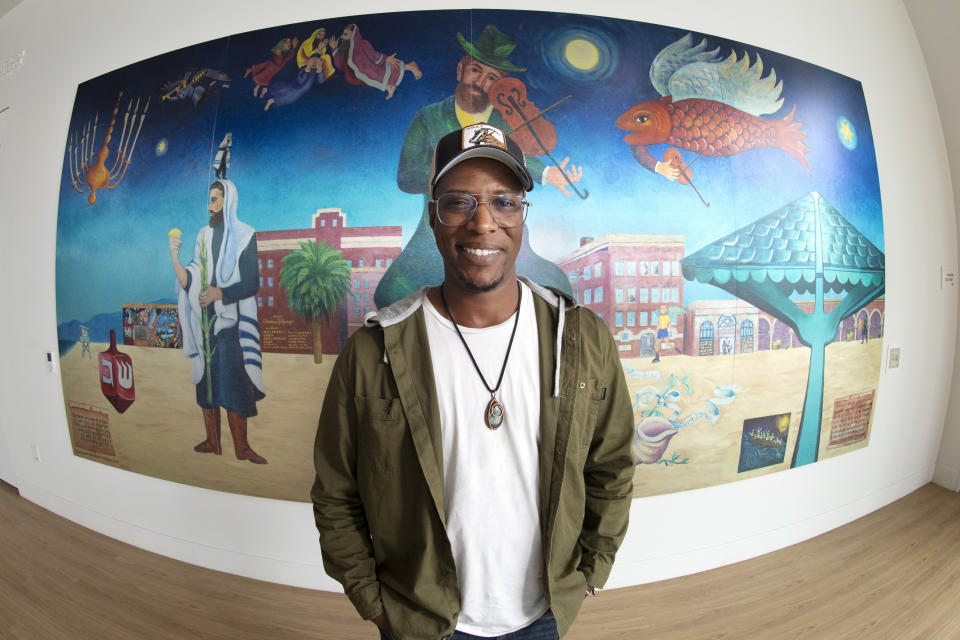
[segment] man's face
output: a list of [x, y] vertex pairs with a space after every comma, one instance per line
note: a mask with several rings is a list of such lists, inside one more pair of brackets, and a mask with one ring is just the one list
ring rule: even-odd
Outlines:
[[[502, 228], [494, 220], [486, 204], [479, 204], [475, 213], [464, 225], [455, 227], [442, 224], [437, 217], [435, 202], [430, 202], [429, 219], [443, 261], [446, 280], [468, 290], [480, 292], [492, 290], [505, 283], [512, 283], [516, 274], [515, 262], [521, 246], [523, 227]], [[486, 194], [523, 194], [520, 183], [511, 171], [502, 163], [486, 158], [474, 158], [457, 165], [442, 178], [437, 187], [437, 196], [447, 193]]]
[[455, 94], [456, 101], [459, 106], [470, 113], [477, 113], [486, 109], [489, 104], [487, 92], [495, 82], [506, 76], [505, 72], [468, 57], [459, 63], [457, 69], [457, 76], [458, 84]]
[[210, 196], [208, 206], [208, 212], [210, 216], [210, 225], [214, 226], [218, 221], [222, 220], [223, 200], [223, 193], [218, 189], [214, 188], [210, 190]]

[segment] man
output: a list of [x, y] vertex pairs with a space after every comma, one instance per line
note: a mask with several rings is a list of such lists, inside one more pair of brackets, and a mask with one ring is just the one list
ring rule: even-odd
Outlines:
[[179, 232], [171, 232], [169, 244], [171, 257], [178, 284], [178, 313], [183, 332], [183, 351], [192, 364], [191, 381], [196, 384], [197, 402], [202, 409], [206, 438], [194, 447], [196, 452], [221, 455], [221, 407], [225, 408], [237, 459], [265, 465], [268, 461], [252, 449], [247, 440], [247, 419], [257, 414], [256, 402], [265, 397], [255, 296], [259, 286], [259, 268], [254, 228], [236, 219], [237, 191], [232, 181], [221, 179], [211, 185], [209, 196], [209, 225], [200, 230], [196, 240], [193, 259], [185, 268], [179, 261], [178, 254], [181, 244]]
[[[406, 132], [398, 164], [397, 179], [399, 188], [406, 193], [423, 195], [423, 209], [420, 221], [402, 252], [383, 276], [376, 290], [374, 300], [378, 307], [386, 306], [412, 293], [423, 284], [433, 284], [440, 280], [443, 266], [433, 244], [433, 239], [428, 224], [427, 204], [430, 200], [428, 176], [433, 149], [442, 136], [471, 124], [489, 123], [501, 130], [506, 128], [506, 121], [490, 102], [487, 93], [494, 83], [511, 73], [522, 72], [526, 69], [508, 60], [516, 45], [516, 41], [504, 34], [495, 25], [487, 25], [474, 44], [457, 32], [457, 40], [465, 53], [456, 66], [457, 86], [453, 95], [439, 102], [426, 105], [416, 113]], [[519, 271], [537, 282], [569, 291], [569, 285], [564, 274], [558, 267], [535, 253], [525, 236], [518, 260]], [[530, 173], [544, 184], [552, 184], [569, 197], [565, 175], [574, 183], [582, 178], [582, 167], [567, 167], [570, 158], [565, 158], [559, 167], [546, 165], [540, 158], [527, 158], [526, 163]]]
[[480, 123], [446, 135], [437, 145], [430, 184], [429, 224], [443, 262], [444, 281], [374, 313], [348, 341], [334, 366], [319, 422], [315, 447], [316, 479], [311, 493], [325, 568], [342, 586], [360, 615], [378, 625], [383, 639], [557, 638], [569, 629], [587, 592], [604, 585], [625, 532], [632, 495], [633, 414], [616, 346], [603, 321], [564, 295], [516, 275], [527, 204], [523, 196], [534, 186], [519, 148], [495, 127]]
[[661, 304], [657, 317], [657, 331], [655, 341], [655, 356], [651, 362], [656, 363], [660, 361], [660, 354], [662, 343], [669, 338], [669, 326], [671, 322], [671, 317], [667, 311], [667, 307]]
[[418, 81], [423, 75], [416, 61], [403, 61], [397, 58], [395, 54], [385, 55], [373, 48], [372, 44], [360, 35], [357, 24], [349, 24], [344, 28], [339, 40], [334, 48], [333, 64], [343, 72], [347, 82], [356, 85], [363, 84], [385, 92], [387, 101], [392, 98], [397, 87], [402, 80], [405, 72], [409, 70]]

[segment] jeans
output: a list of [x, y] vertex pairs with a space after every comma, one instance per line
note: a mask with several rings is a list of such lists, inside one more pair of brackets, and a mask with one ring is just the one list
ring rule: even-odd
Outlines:
[[[490, 638], [486, 638], [464, 633], [456, 630], [453, 635], [441, 640], [559, 640], [556, 622], [552, 612], [548, 611], [546, 614], [526, 627], [510, 633]], [[381, 640], [394, 640], [392, 636], [381, 629], [380, 634]]]

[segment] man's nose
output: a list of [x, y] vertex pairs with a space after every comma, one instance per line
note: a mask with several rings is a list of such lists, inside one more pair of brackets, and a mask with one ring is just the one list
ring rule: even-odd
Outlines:
[[470, 229], [477, 233], [490, 233], [498, 229], [499, 225], [495, 219], [492, 211], [488, 202], [478, 202], [477, 207], [467, 224]]

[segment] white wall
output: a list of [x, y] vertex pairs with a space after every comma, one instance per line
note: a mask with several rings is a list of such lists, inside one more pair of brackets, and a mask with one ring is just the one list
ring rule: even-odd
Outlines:
[[[951, 174], [954, 187], [954, 199], [955, 211], [960, 212], [960, 143], [960, 122], [955, 115], [960, 112], [960, 85], [956, 80], [956, 25], [960, 24], [960, 5], [954, 0], [904, 0], [915, 28], [932, 80], [941, 118], [948, 156], [951, 160]], [[960, 363], [955, 358], [953, 381], [943, 437], [933, 479], [939, 484], [953, 490], [960, 490]]]
[[[633, 522], [609, 587], [634, 584], [711, 568], [785, 546], [838, 526], [902, 496], [930, 480], [943, 425], [953, 364], [956, 317], [956, 292], [939, 290], [939, 265], [958, 263], [950, 179], [936, 106], [915, 35], [900, 0], [807, 0], [686, 1], [678, 4], [600, 1], [588, 7], [596, 13], [672, 25], [722, 36], [785, 53], [857, 78], [863, 83], [875, 138], [884, 206], [887, 270], [885, 343], [903, 348], [902, 368], [881, 374], [871, 446], [854, 453], [783, 473], [695, 491], [634, 501]], [[72, 456], [58, 373], [47, 373], [44, 354], [56, 350], [54, 282], [55, 234], [61, 164], [76, 84], [99, 74], [182, 46], [260, 27], [339, 15], [330, 11], [363, 13], [427, 7], [421, 0], [399, 4], [376, 0], [328, 9], [314, 1], [265, 3], [261, 0], [146, 3], [103, 0], [80, 3], [26, 0], [0, 20], [0, 63], [24, 49], [28, 52], [21, 72], [0, 81], [0, 107], [11, 105], [0, 146], [0, 197], [2, 204], [0, 264], [6, 313], [0, 314], [4, 358], [0, 367], [0, 396], [6, 440], [20, 491], [29, 499], [99, 531], [160, 553], [217, 569], [300, 586], [336, 588], [322, 571], [309, 505], [222, 494], [129, 473]], [[578, 12], [589, 8], [569, 1], [527, 0], [524, 8]], [[502, 2], [486, 6], [516, 7]]]

